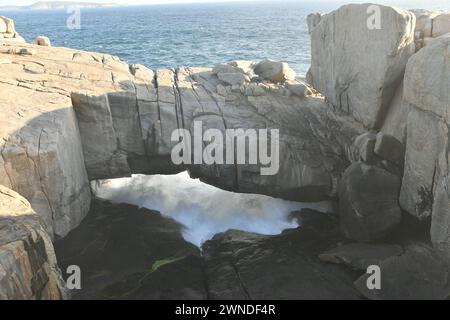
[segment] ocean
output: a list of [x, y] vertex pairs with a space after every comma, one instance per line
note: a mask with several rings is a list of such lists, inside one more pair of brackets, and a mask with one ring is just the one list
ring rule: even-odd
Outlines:
[[113, 54], [130, 63], [140, 63], [152, 68], [187, 66], [212, 66], [218, 63], [239, 59], [256, 61], [268, 58], [287, 62], [300, 75], [306, 74], [310, 64], [310, 43], [306, 20], [308, 13], [320, 11], [327, 11], [334, 8], [296, 2], [273, 1], [256, 3], [230, 3], [139, 6], [93, 9], [81, 9], [81, 30], [72, 30], [67, 27], [67, 20], [71, 14], [64, 10], [6, 11], [0, 13], [15, 20], [17, 31], [28, 41], [33, 41], [38, 34], [48, 36], [54, 45]]

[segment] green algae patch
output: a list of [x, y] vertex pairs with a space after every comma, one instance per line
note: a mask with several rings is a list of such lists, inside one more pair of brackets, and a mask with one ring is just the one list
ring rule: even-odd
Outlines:
[[154, 272], [160, 268], [166, 265], [174, 263], [182, 260], [186, 258], [186, 254], [185, 256], [175, 257], [167, 258], [158, 260], [154, 262], [151, 268], [151, 272]]

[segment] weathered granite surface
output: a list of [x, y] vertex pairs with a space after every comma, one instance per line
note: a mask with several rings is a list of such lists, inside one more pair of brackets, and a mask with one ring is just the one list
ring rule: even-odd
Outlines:
[[347, 113], [363, 124], [369, 129], [380, 129], [396, 89], [403, 77], [404, 70], [408, 59], [415, 53], [414, 36], [415, 19], [412, 13], [392, 7], [378, 5], [381, 23], [380, 29], [368, 28], [371, 4], [350, 4], [328, 14], [320, 16], [315, 15], [316, 19], [310, 18], [309, 28], [311, 35], [312, 59], [310, 73], [311, 83], [320, 92], [336, 107]]
[[36, 299], [60, 299], [65, 297], [65, 290], [59, 270], [50, 237], [45, 230], [41, 219], [33, 210], [27, 200], [12, 190], [0, 185], [0, 300], [9, 299], [23, 300]]
[[14, 21], [12, 19], [2, 16], [0, 16], [0, 40], [3, 42], [16, 42], [25, 43], [25, 41], [19, 34], [15, 29]]
[[[208, 68], [192, 68], [166, 69], [153, 71], [141, 66], [131, 66], [111, 56], [66, 49], [23, 44], [3, 43], [0, 48], [2, 77], [0, 81], [0, 105], [5, 115], [0, 122], [0, 147], [2, 151], [0, 183], [17, 191], [31, 202], [36, 211], [43, 217], [48, 231], [58, 237], [64, 236], [80, 222], [88, 211], [90, 196], [88, 180], [128, 176], [132, 173], [168, 173], [187, 169], [172, 165], [169, 155], [174, 142], [169, 141], [173, 130], [179, 128], [191, 129], [193, 120], [202, 120], [205, 128], [269, 128], [280, 129], [280, 173], [273, 176], [260, 176], [258, 168], [250, 165], [236, 165], [190, 166], [191, 174], [205, 181], [237, 192], [254, 192], [300, 200], [321, 200], [334, 195], [339, 175], [349, 163], [346, 157], [346, 147], [362, 130], [362, 126], [351, 119], [336, 112], [317, 94], [302, 96], [299, 87], [307, 94], [313, 93], [299, 81], [282, 84], [253, 80], [238, 87], [226, 85]], [[20, 54], [21, 49], [35, 54], [31, 55]]]
[[[140, 65], [130, 65], [110, 55], [47, 46], [26, 44], [15, 31], [12, 20], [0, 17], [0, 108], [3, 116], [0, 120], [0, 184], [15, 191], [28, 200], [36, 213], [49, 237], [56, 239], [63, 237], [79, 225], [88, 212], [91, 198], [88, 180], [129, 176], [133, 173], [172, 173], [188, 169], [193, 176], [220, 187], [239, 192], [251, 192], [297, 200], [312, 201], [338, 197], [340, 189], [340, 223], [348, 238], [359, 241], [384, 241], [405, 218], [400, 208], [417, 221], [431, 221], [430, 240], [434, 247], [405, 247], [405, 253], [386, 264], [386, 270], [407, 270], [409, 260], [417, 256], [421, 259], [420, 270], [426, 268], [430, 257], [450, 259], [448, 172], [448, 142], [449, 72], [450, 16], [442, 12], [408, 11], [380, 6], [384, 28], [367, 29], [368, 4], [345, 6], [329, 14], [314, 14], [307, 18], [312, 40], [312, 65], [306, 81], [295, 76], [287, 64], [268, 60], [257, 63], [249, 61], [235, 61], [218, 65], [214, 68], [173, 68], [153, 70]], [[280, 129], [280, 172], [273, 176], [261, 176], [257, 165], [198, 165], [176, 166], [171, 163], [170, 152], [175, 143], [171, 141], [172, 130], [182, 128], [192, 131], [195, 120], [203, 120], [203, 129], [214, 128], [222, 131], [233, 128]], [[350, 178], [347, 171], [358, 166], [389, 179], [365, 179], [370, 183], [377, 180], [377, 187], [357, 188], [365, 174]], [[445, 299], [447, 288], [435, 284], [441, 282], [446, 266], [437, 267], [432, 281], [425, 284], [434, 297]], [[28, 282], [19, 280], [24, 290], [8, 291], [7, 297], [14, 296], [43, 297], [47, 295], [31, 290]], [[399, 293], [391, 291], [374, 296], [356, 286], [367, 298], [397, 298]], [[20, 262], [12, 264], [0, 258], [0, 266], [20, 270]], [[232, 243], [240, 249], [247, 235], [231, 234], [242, 240]], [[227, 247], [229, 243], [217, 236], [216, 243]], [[428, 274], [419, 272], [418, 287]], [[370, 203], [386, 204], [374, 211]], [[390, 186], [383, 190], [383, 180]]]
[[450, 81], [449, 51], [450, 35], [445, 35], [438, 38], [417, 53], [408, 63], [405, 78], [404, 100], [410, 110], [408, 116], [405, 167], [400, 198], [400, 203], [405, 210], [422, 220], [431, 219], [431, 238], [436, 248], [450, 260], [450, 254], [449, 211], [450, 205], [448, 189], [449, 169], [449, 127], [450, 123], [449, 114], [450, 101], [449, 97]]

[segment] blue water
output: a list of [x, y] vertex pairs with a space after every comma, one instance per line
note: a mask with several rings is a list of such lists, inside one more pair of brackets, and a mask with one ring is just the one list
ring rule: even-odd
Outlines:
[[67, 26], [66, 21], [70, 15], [65, 10], [37, 11], [6, 11], [0, 13], [15, 19], [17, 31], [29, 42], [39, 35], [47, 35], [55, 46], [63, 46], [86, 50], [113, 54], [130, 63], [141, 63], [152, 68], [186, 66], [211, 66], [217, 63], [238, 59], [251, 60], [260, 60], [266, 58], [288, 62], [300, 74], [305, 74], [310, 64], [310, 44], [305, 17], [310, 13], [324, 9], [300, 3], [275, 1], [264, 3], [193, 4], [91, 9], [81, 9], [81, 30], [70, 30]]

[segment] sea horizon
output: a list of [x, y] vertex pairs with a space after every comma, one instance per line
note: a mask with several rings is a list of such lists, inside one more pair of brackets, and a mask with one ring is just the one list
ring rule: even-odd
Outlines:
[[268, 1], [251, 1], [202, 3], [178, 3], [135, 5], [95, 8], [81, 8], [81, 20], [80, 29], [69, 29], [66, 23], [72, 13], [60, 9], [42, 10], [0, 10], [0, 15], [8, 16], [15, 21], [17, 30], [28, 42], [41, 35], [49, 37], [53, 45], [59, 47], [68, 47], [88, 51], [100, 52], [117, 56], [126, 62], [143, 64], [152, 69], [183, 66], [192, 67], [211, 67], [216, 64], [234, 60], [246, 60], [259, 61], [267, 58], [287, 62], [299, 76], [305, 76], [310, 66], [310, 42], [306, 19], [308, 14], [316, 12], [328, 12], [340, 6], [335, 2], [329, 3], [267, 0]]

